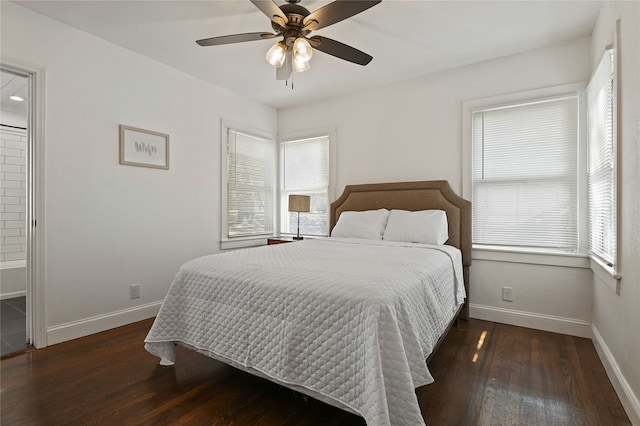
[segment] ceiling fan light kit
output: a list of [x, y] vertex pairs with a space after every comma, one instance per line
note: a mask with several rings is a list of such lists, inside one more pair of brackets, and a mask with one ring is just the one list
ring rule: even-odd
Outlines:
[[285, 43], [282, 40], [274, 45], [267, 51], [266, 55], [266, 59], [273, 67], [280, 68], [284, 64], [286, 57], [287, 48]]
[[309, 62], [296, 58], [295, 53], [293, 56], [292, 68], [292, 72], [297, 72], [297, 73], [306, 71], [311, 68], [310, 67]]
[[276, 79], [288, 81], [292, 73], [303, 72], [310, 68], [309, 62], [313, 55], [315, 49], [344, 60], [361, 65], [366, 65], [372, 60], [371, 56], [359, 50], [335, 40], [320, 36], [306, 37], [310, 32], [323, 28], [358, 14], [381, 2], [381, 0], [337, 0], [312, 12], [297, 4], [301, 0], [288, 0], [287, 4], [279, 6], [272, 0], [249, 0], [271, 20], [271, 25], [275, 33], [261, 33], [257, 32], [215, 37], [195, 41], [201, 46], [209, 46], [275, 38], [282, 35], [282, 40], [278, 42], [267, 51], [265, 56], [268, 63], [276, 68]]
[[305, 38], [301, 37], [295, 40], [293, 47], [294, 59], [297, 59], [303, 62], [308, 62], [312, 58], [313, 54], [313, 50], [309, 42]]

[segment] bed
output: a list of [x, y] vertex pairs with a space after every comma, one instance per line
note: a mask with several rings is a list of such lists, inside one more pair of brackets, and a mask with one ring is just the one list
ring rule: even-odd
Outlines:
[[[446, 181], [348, 185], [341, 196], [331, 204], [330, 215], [331, 238], [307, 239], [297, 242], [226, 252], [190, 260], [179, 269], [145, 342], [146, 350], [159, 357], [162, 366], [175, 363], [175, 346], [180, 345], [364, 417], [368, 425], [424, 425], [414, 388], [434, 382], [426, 362], [457, 317], [467, 317], [468, 271], [470, 264], [470, 203], [455, 194]], [[347, 219], [380, 215], [389, 210], [382, 232], [390, 231], [393, 210], [421, 213], [436, 210], [446, 213], [446, 245], [372, 238], [344, 237]]]

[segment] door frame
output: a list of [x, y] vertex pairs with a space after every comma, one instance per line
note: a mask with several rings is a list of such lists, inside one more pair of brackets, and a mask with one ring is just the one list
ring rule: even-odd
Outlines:
[[45, 218], [44, 209], [45, 205], [44, 200], [44, 95], [45, 69], [43, 68], [4, 57], [0, 57], [0, 65], [2, 69], [27, 78], [28, 86], [27, 141], [27, 209], [27, 225], [26, 300], [27, 309], [26, 316], [26, 341], [36, 348], [47, 347], [46, 330], [45, 279], [44, 269], [45, 261], [44, 238]]

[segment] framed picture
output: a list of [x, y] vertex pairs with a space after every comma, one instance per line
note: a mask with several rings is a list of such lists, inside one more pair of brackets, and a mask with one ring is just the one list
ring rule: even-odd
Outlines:
[[120, 126], [120, 164], [163, 169], [169, 169], [169, 135], [157, 132], [121, 125]]

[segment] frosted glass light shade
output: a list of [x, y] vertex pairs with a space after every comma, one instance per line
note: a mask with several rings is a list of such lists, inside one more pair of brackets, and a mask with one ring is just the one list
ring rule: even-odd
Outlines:
[[299, 61], [304, 62], [308, 62], [313, 55], [313, 50], [311, 46], [308, 41], [304, 38], [299, 37], [295, 41], [293, 46], [293, 50], [295, 57], [297, 57]]
[[292, 71], [295, 72], [303, 72], [311, 68], [308, 61], [302, 61], [298, 59], [297, 54], [296, 56], [294, 52], [292, 64]]
[[266, 59], [273, 67], [279, 68], [283, 66], [286, 56], [286, 46], [284, 42], [280, 41], [274, 45], [267, 51], [266, 55]]

